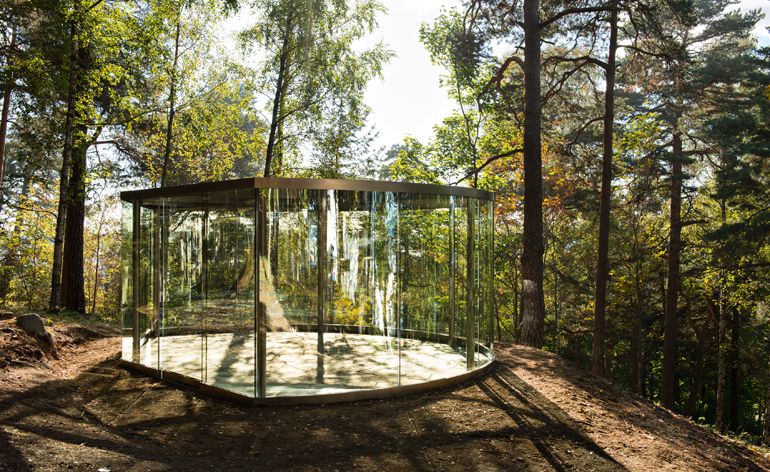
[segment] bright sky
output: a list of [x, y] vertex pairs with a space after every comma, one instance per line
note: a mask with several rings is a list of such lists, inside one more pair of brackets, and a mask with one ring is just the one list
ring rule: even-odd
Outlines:
[[[431, 64], [428, 54], [419, 40], [419, 27], [424, 22], [431, 22], [444, 8], [459, 7], [461, 0], [382, 0], [388, 11], [379, 21], [379, 27], [370, 39], [372, 43], [379, 40], [385, 43], [397, 55], [384, 68], [382, 80], [376, 80], [369, 84], [365, 97], [371, 109], [370, 121], [379, 133], [375, 146], [391, 146], [402, 141], [404, 136], [409, 135], [426, 142], [432, 135], [432, 127], [453, 111], [454, 104], [445, 91], [439, 87], [439, 77], [442, 73], [442, 69]], [[740, 0], [739, 5], [741, 9], [760, 8], [765, 12], [766, 17], [754, 32], [760, 37], [761, 44], [770, 44], [770, 36], [766, 29], [770, 24], [770, 0]], [[248, 18], [240, 18], [226, 27], [228, 33], [248, 23]]]
[[424, 141], [432, 137], [432, 127], [452, 112], [454, 105], [448, 96], [446, 90], [439, 87], [439, 76], [444, 72], [441, 68], [431, 64], [428, 53], [419, 41], [419, 27], [424, 22], [431, 22], [440, 14], [442, 7], [460, 7], [461, 1], [433, 0], [384, 0], [389, 12], [379, 21], [379, 28], [373, 36], [377, 40], [383, 41], [397, 55], [383, 69], [383, 79], [371, 82], [366, 93], [366, 100], [372, 110], [370, 121], [378, 131], [377, 147], [400, 143], [407, 134]]

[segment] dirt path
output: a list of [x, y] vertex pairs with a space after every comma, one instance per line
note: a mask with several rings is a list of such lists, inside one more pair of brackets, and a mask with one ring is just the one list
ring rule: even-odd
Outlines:
[[[423, 470], [505, 470], [653, 470], [657, 467], [639, 467], [625, 460], [611, 444], [600, 447], [603, 440], [583, 431], [585, 420], [576, 421], [573, 415], [524, 381], [522, 362], [512, 360], [513, 351], [501, 350], [501, 362], [495, 371], [482, 379], [450, 389], [399, 399], [306, 407], [249, 408], [199, 397], [116, 367], [115, 359], [101, 361], [74, 379], [56, 378], [23, 391], [6, 389], [0, 380], [0, 470], [136, 470], [377, 470], [390, 471]], [[743, 469], [760, 469], [746, 461], [733, 463]], [[105, 354], [105, 347], [92, 342], [93, 349]], [[744, 450], [742, 458], [752, 457]]]

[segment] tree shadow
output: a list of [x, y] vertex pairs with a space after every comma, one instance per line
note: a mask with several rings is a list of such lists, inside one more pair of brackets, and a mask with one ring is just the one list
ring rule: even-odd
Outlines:
[[[37, 467], [41, 452], [51, 450], [49, 465], [88, 461], [117, 470], [164, 468], [187, 470], [193, 469], [276, 470], [432, 470], [624, 470], [592, 441], [560, 410], [503, 367], [478, 380], [442, 390], [400, 398], [325, 405], [290, 407], [247, 407], [207, 398], [118, 368], [114, 359], [97, 365], [74, 380], [51, 381], [22, 393], [0, 397], [0, 445], [11, 460], [28, 468], [31, 458]], [[21, 444], [17, 438], [29, 438]]]
[[[671, 445], [673, 450], [687, 450], [695, 448], [695, 453], [711, 470], [766, 470], [757, 463], [758, 457], [753, 455], [747, 448], [733, 444], [709, 430], [693, 423], [689, 420], [653, 403], [641, 396], [623, 390], [607, 380], [595, 376], [569, 361], [552, 354], [519, 346], [501, 344], [497, 346], [498, 360], [502, 366], [509, 365], [517, 369], [528, 370], [534, 375], [542, 375], [544, 370], [580, 393], [589, 396], [588, 400], [601, 411], [604, 418], [640, 431], [648, 437], [654, 437]], [[565, 412], [565, 418], [559, 418], [560, 423], [572, 421]], [[532, 389], [544, 402], [553, 403]], [[508, 369], [506, 377], [513, 376], [518, 379], [513, 372]], [[529, 385], [519, 379], [525, 385]]]
[[22, 453], [12, 442], [8, 434], [0, 429], [0, 466], [4, 466], [3, 470], [10, 470], [22, 472], [31, 471], [30, 465]]
[[523, 381], [507, 368], [498, 365], [489, 376], [477, 382], [480, 389], [503, 411], [525, 430], [537, 449], [556, 471], [567, 470], [575, 467], [576, 462], [582, 465], [593, 464], [594, 469], [607, 470], [626, 470], [624, 467], [592, 441], [567, 414], [556, 405]]

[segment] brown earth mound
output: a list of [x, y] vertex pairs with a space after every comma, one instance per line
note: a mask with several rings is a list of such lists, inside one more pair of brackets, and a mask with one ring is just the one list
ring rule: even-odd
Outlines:
[[71, 377], [81, 370], [97, 363], [116, 353], [117, 348], [115, 335], [117, 331], [106, 326], [86, 326], [64, 323], [56, 323], [46, 328], [52, 339], [52, 343], [41, 337], [29, 334], [17, 326], [14, 319], [0, 320], [0, 381], [2, 390], [22, 390], [50, 380]]

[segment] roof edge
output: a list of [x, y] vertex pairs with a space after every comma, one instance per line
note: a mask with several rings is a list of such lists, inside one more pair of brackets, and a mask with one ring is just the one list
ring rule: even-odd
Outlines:
[[445, 195], [467, 197], [494, 201], [494, 192], [472, 188], [433, 184], [368, 180], [324, 179], [297, 178], [255, 177], [191, 184], [159, 188], [140, 189], [120, 192], [120, 198], [124, 201], [133, 201], [151, 198], [168, 197], [233, 190], [272, 188], [296, 189], [357, 191], [385, 192]]

